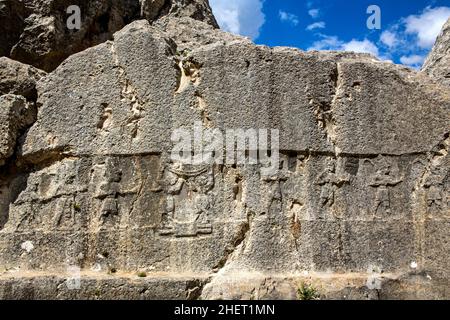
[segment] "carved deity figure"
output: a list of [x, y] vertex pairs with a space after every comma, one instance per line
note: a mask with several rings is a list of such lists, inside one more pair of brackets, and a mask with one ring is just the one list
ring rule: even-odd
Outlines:
[[99, 213], [99, 218], [101, 225], [108, 221], [114, 220], [115, 217], [119, 215], [119, 209], [118, 202], [117, 198], [120, 192], [120, 185], [122, 178], [122, 171], [113, 165], [112, 163], [108, 162], [106, 168], [103, 180], [100, 185], [97, 193], [96, 198], [101, 200], [101, 205]]
[[[198, 193], [195, 199], [195, 203], [197, 222], [201, 224], [209, 224], [210, 222], [208, 213], [211, 208], [211, 204], [210, 197], [207, 193], [214, 187], [214, 177], [212, 171], [210, 172], [203, 172], [206, 173], [192, 178], [192, 184], [189, 185], [193, 191]], [[188, 180], [188, 184], [191, 182]]]
[[390, 187], [394, 187], [403, 181], [403, 178], [397, 178], [394, 173], [392, 169], [392, 165], [386, 161], [381, 160], [378, 164], [377, 168], [370, 181], [369, 182], [369, 186], [376, 188], [375, 201], [374, 206], [375, 214], [383, 213], [387, 214], [391, 214], [391, 200]]
[[265, 199], [264, 209], [263, 207], [264, 213], [269, 214], [272, 209], [274, 204], [279, 204], [280, 206], [279, 210], [281, 211], [281, 205], [283, 197], [282, 190], [282, 184], [288, 180], [290, 174], [286, 167], [287, 163], [284, 159], [280, 159], [279, 170], [273, 170], [270, 174], [261, 176], [261, 180], [266, 183], [267, 187], [267, 193], [263, 194], [263, 198]]
[[350, 181], [349, 175], [340, 175], [336, 173], [336, 166], [333, 160], [328, 160], [326, 166], [325, 170], [319, 175], [316, 181], [317, 185], [321, 186], [320, 205], [323, 209], [325, 207], [331, 208], [335, 201], [335, 197], [336, 189], [346, 183]]
[[76, 211], [80, 210], [78, 206], [74, 201], [72, 197], [64, 196], [55, 200], [54, 213], [52, 220], [52, 228], [70, 228], [76, 224], [76, 214], [75, 216]]
[[[18, 218], [16, 223], [14, 227], [14, 231], [24, 230], [28, 228], [37, 226], [41, 225], [42, 221], [40, 213], [38, 209], [38, 202], [32, 201], [26, 201], [29, 199], [21, 199], [21, 197], [25, 195], [25, 192], [18, 196], [18, 201], [15, 202], [21, 204], [16, 207], [13, 207], [12, 210], [18, 213]], [[27, 192], [34, 198], [38, 193], [39, 187], [39, 183], [36, 181], [31, 181], [27, 186]], [[38, 199], [37, 197], [34, 199]]]
[[[166, 230], [172, 231], [174, 227], [175, 203], [175, 196], [179, 194], [184, 186], [185, 180], [179, 176], [170, 169], [166, 170], [163, 178], [166, 185], [165, 191], [166, 193], [165, 205], [163, 207], [162, 214], [161, 229]], [[181, 170], [181, 164], [173, 164], [173, 169]]]
[[283, 189], [287, 202], [288, 209], [290, 208], [295, 204], [301, 205], [303, 206], [305, 202], [306, 194], [305, 179], [306, 181], [305, 170], [305, 166], [310, 157], [303, 155], [297, 155], [293, 164], [290, 177], [286, 183], [284, 190]]
[[[77, 185], [75, 182], [77, 178], [77, 164], [74, 162], [67, 162], [58, 170], [58, 184], [55, 189], [55, 195], [62, 195], [60, 198], [55, 200], [55, 204], [53, 209], [54, 213], [52, 220], [52, 228], [69, 229], [75, 226], [77, 219], [76, 214], [81, 210], [81, 206], [75, 200], [75, 194], [77, 190]], [[83, 186], [78, 186], [81, 190]]]
[[159, 233], [162, 235], [173, 235], [180, 237], [195, 236], [201, 234], [209, 234], [213, 231], [209, 215], [213, 201], [211, 191], [214, 185], [214, 175], [212, 167], [191, 168], [185, 167], [179, 163], [173, 163], [166, 168], [162, 176], [162, 188], [166, 195], [161, 214], [162, 218]]

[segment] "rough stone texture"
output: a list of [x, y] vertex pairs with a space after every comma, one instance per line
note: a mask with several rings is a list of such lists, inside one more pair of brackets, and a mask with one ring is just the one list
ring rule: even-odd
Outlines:
[[[322, 292], [322, 299], [335, 300], [395, 300], [442, 299], [448, 296], [448, 283], [436, 284], [419, 274], [412, 274], [401, 277], [393, 275], [381, 275], [368, 278], [366, 274], [329, 275], [325, 274], [316, 274], [312, 276], [294, 277], [286, 277], [249, 274], [241, 274], [234, 277], [221, 287], [204, 287], [209, 280], [209, 276], [200, 274], [180, 274], [176, 275], [164, 273], [142, 278], [132, 274], [98, 274], [94, 272], [82, 272], [78, 290], [73, 288], [78, 285], [71, 273], [57, 275], [32, 272], [19, 274], [11, 273], [0, 276], [0, 299], [53, 299], [126, 300], [130, 299], [139, 300], [171, 299], [176, 300], [212, 299], [255, 300], [272, 300], [299, 299], [297, 289], [304, 283], [313, 283], [315, 288]], [[369, 289], [368, 284], [369, 280], [381, 284], [381, 289]]]
[[0, 95], [8, 94], [12, 94], [24, 96], [27, 100], [35, 101], [37, 98], [36, 82], [40, 79], [45, 76], [45, 72], [28, 65], [23, 64], [5, 57], [0, 57]]
[[247, 38], [241, 37], [219, 30], [212, 25], [199, 20], [195, 20], [185, 17], [177, 17], [167, 16], [169, 17], [164, 17], [155, 22], [154, 25], [169, 34], [171, 39], [176, 42], [178, 53], [182, 55], [185, 55], [200, 45], [210, 45], [216, 43], [244, 42], [251, 45], [251, 41]]
[[[153, 21], [162, 16], [167, 15], [200, 19], [217, 27], [217, 23], [213, 16], [207, 0], [99, 0], [95, 1], [83, 0], [46, 0], [42, 1], [8, 0], [0, 0], [0, 28], [2, 32], [0, 36], [0, 56], [9, 56], [16, 60], [32, 65], [47, 71], [54, 70], [66, 57], [112, 38], [112, 34], [134, 20], [144, 18]], [[66, 27], [66, 23], [72, 12], [67, 13], [67, 8], [72, 5], [77, 5], [81, 10], [81, 30], [70, 30]]]
[[444, 26], [442, 31], [438, 38], [434, 47], [432, 51], [425, 62], [422, 71], [441, 82], [442, 83], [450, 86], [450, 17]]
[[20, 132], [28, 127], [36, 121], [36, 110], [33, 104], [27, 103], [26, 99], [21, 96], [18, 96], [9, 94], [7, 95], [0, 96], [0, 164], [3, 164], [3, 160], [4, 160], [12, 156], [15, 148], [17, 139]]
[[14, 152], [18, 138], [22, 134], [36, 121], [37, 108], [36, 103], [37, 95], [36, 82], [45, 76], [45, 72], [28, 65], [23, 64], [5, 57], [1, 57], [0, 60], [0, 152], [0, 165], [4, 164], [6, 160], [12, 156]]
[[[169, 1], [165, 1], [165, 3], [161, 10], [160, 16], [166, 16], [183, 18], [184, 17], [193, 19], [197, 21], [201, 21], [215, 28], [219, 27], [210, 7], [208, 0], [171, 0]], [[163, 0], [141, 0], [144, 4], [145, 9], [145, 2], [161, 3]], [[147, 20], [153, 18], [148, 14], [144, 14]], [[150, 12], [152, 10], [147, 10]]]
[[[324, 299], [448, 299], [450, 204], [450, 91], [422, 73], [376, 60], [371, 55], [333, 52], [304, 52], [293, 49], [256, 46], [247, 39], [226, 34], [203, 22], [185, 16], [160, 18], [153, 26], [147, 20], [134, 21], [115, 34], [112, 40], [73, 55], [37, 83], [38, 120], [21, 137], [13, 157], [0, 168], [0, 279], [0, 298], [29, 298], [268, 299], [295, 299], [301, 282], [313, 283]], [[170, 159], [172, 131], [179, 128], [192, 129], [197, 122], [205, 129], [280, 129], [280, 171], [265, 177], [260, 165], [183, 165]], [[65, 283], [74, 268], [80, 270], [81, 289], [69, 290]], [[146, 280], [137, 277], [138, 271], [148, 273]]]
[[178, 300], [193, 300], [198, 298], [207, 277], [199, 275], [179, 275], [161, 274], [157, 276], [141, 278], [135, 275], [126, 274], [106, 275], [100, 275], [94, 272], [87, 272], [82, 274], [82, 278], [79, 284], [79, 289], [76, 281], [71, 274], [64, 274], [56, 275], [41, 273], [26, 273], [18, 276], [13, 273], [9, 275], [0, 276], [0, 299], [22, 299], [26, 300], [37, 299], [79, 299], [100, 300], [104, 299], [111, 300], [161, 300], [165, 299]]

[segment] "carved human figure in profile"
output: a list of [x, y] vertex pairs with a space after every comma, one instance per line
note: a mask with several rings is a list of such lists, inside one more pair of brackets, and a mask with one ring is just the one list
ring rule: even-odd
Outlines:
[[180, 171], [182, 167], [181, 163], [175, 163], [170, 165], [170, 167], [165, 169], [162, 175], [162, 188], [165, 192], [165, 196], [164, 203], [162, 207], [161, 215], [162, 215], [160, 228], [163, 232], [168, 233], [172, 233], [174, 228], [175, 210], [175, 196], [179, 195], [184, 185], [185, 181], [182, 176], [179, 176], [176, 172]]
[[60, 196], [52, 202], [54, 202], [53, 208], [54, 213], [52, 217], [52, 228], [65, 230], [73, 228], [76, 225], [78, 216], [81, 211], [81, 205], [75, 201], [78, 189], [82, 190], [84, 186], [79, 182], [77, 173], [79, 169], [77, 161], [67, 161], [59, 168], [57, 181], [59, 182], [54, 189], [54, 194]]
[[101, 204], [99, 212], [99, 221], [101, 225], [102, 225], [108, 221], [113, 221], [119, 214], [118, 196], [120, 192], [120, 185], [122, 178], [122, 171], [111, 161], [107, 161], [104, 175], [103, 180], [100, 184], [96, 197], [101, 200]]
[[[265, 193], [263, 193], [263, 203], [262, 214], [268, 214], [274, 210], [274, 206], [277, 205], [280, 207], [277, 209], [281, 211], [281, 204], [283, 196], [281, 185], [289, 178], [290, 174], [287, 167], [288, 163], [287, 163], [286, 159], [281, 158], [279, 164], [278, 170], [267, 170], [268, 174], [261, 174], [261, 180], [265, 183], [267, 188]], [[267, 163], [263, 163], [264, 168], [270, 168], [271, 164], [266, 162]]]
[[378, 161], [374, 162], [367, 160], [365, 161], [372, 165], [374, 173], [370, 177], [368, 183], [369, 186], [376, 188], [375, 195], [374, 204], [373, 206], [375, 215], [384, 214], [391, 214], [391, 193], [390, 188], [397, 185], [403, 181], [403, 177], [399, 177], [397, 170], [393, 170], [392, 164], [387, 160], [381, 157]]
[[412, 169], [414, 173], [413, 177], [416, 182], [416, 190], [422, 191], [421, 202], [425, 204], [427, 213], [431, 214], [441, 212], [447, 210], [450, 206], [450, 199], [449, 195], [450, 185], [450, 173], [449, 171], [450, 159], [448, 154], [443, 157], [432, 158], [432, 156], [427, 158], [419, 158], [414, 161], [412, 165]]
[[80, 209], [79, 205], [75, 203], [73, 196], [69, 197], [64, 196], [55, 200], [55, 204], [54, 209], [55, 212], [52, 218], [52, 227], [55, 229], [69, 229], [76, 224], [76, 214]]
[[350, 177], [347, 175], [343, 175], [337, 174], [336, 169], [336, 165], [333, 159], [327, 159], [325, 169], [317, 178], [315, 183], [320, 186], [321, 186], [321, 190], [319, 203], [322, 208], [331, 208], [335, 201], [335, 197], [336, 189], [340, 187], [345, 183], [347, 183], [350, 181]]
[[290, 176], [283, 189], [283, 193], [285, 196], [288, 209], [292, 208], [295, 205], [303, 207], [306, 201], [306, 196], [307, 192], [306, 185], [306, 171], [305, 167], [309, 159], [309, 155], [298, 154], [300, 155], [297, 155], [294, 163], [292, 163], [291, 172]]

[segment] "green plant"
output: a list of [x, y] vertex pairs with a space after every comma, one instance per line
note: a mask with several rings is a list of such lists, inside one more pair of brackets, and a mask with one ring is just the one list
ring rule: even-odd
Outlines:
[[147, 277], [147, 273], [145, 272], [139, 272], [137, 275], [137, 276], [142, 278]]
[[184, 57], [188, 57], [191, 52], [191, 50], [186, 48], [187, 49], [180, 50], [182, 51], [177, 50], [176, 53], [177, 56]]
[[185, 49], [183, 50], [182, 51], [182, 56], [185, 57], [190, 56], [188, 55], [192, 52], [191, 51], [190, 49]]
[[300, 287], [297, 291], [299, 300], [319, 300], [320, 296], [319, 292], [318, 291], [314, 286], [310, 284], [302, 283]]
[[73, 206], [76, 212], [77, 210], [78, 212], [81, 211], [81, 206], [79, 204], [75, 203], [74, 202]]

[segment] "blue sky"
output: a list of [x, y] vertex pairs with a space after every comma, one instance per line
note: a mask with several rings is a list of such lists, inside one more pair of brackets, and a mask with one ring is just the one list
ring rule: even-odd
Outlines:
[[[289, 0], [210, 0], [213, 11], [223, 30], [250, 37], [255, 43], [271, 46], [288, 46], [297, 47], [304, 50], [344, 50], [360, 52], [369, 52], [381, 59], [388, 60], [415, 68], [420, 68], [426, 56], [431, 49], [444, 23], [450, 16], [450, 0]], [[370, 30], [367, 26], [367, 20], [372, 15], [367, 13], [367, 8], [372, 5], [377, 5], [381, 11], [381, 29], [374, 29]]]

